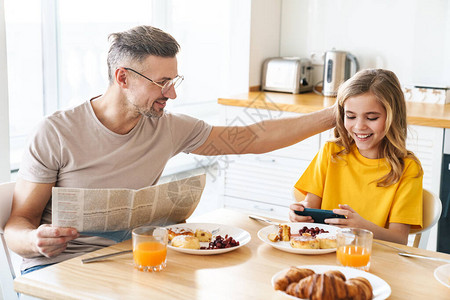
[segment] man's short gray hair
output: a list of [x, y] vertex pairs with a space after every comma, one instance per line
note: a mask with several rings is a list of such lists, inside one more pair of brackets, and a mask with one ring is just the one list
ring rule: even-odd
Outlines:
[[150, 55], [165, 57], [175, 57], [181, 47], [176, 40], [169, 34], [157, 28], [150, 26], [138, 26], [126, 31], [110, 34], [108, 38], [110, 42], [110, 46], [107, 59], [109, 84], [112, 85], [114, 81], [114, 76], [115, 70], [123, 64], [127, 64], [135, 62], [140, 63]]

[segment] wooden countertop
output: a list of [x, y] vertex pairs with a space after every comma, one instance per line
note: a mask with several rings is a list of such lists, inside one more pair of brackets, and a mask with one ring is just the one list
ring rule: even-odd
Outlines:
[[[243, 107], [251, 107], [263, 109], [277, 110], [301, 113], [308, 113], [316, 111], [334, 104], [336, 98], [330, 97], [326, 97], [313, 93], [295, 94], [268, 92], [250, 92], [228, 97], [218, 98], [218, 104]], [[450, 128], [450, 104], [443, 105], [439, 104], [420, 103], [414, 102], [406, 102], [407, 110], [408, 124], [443, 128]]]
[[[249, 219], [247, 214], [225, 209], [221, 209], [187, 220], [194, 223], [216, 223], [241, 228], [251, 233], [251, 241], [246, 245], [231, 252], [215, 255], [191, 255], [169, 249], [167, 267], [162, 272], [154, 273], [140, 272], [133, 267], [131, 254], [124, 255], [89, 264], [82, 264], [80, 259], [131, 249], [131, 242], [128, 241], [20, 276], [15, 279], [14, 284], [16, 291], [40, 298], [69, 300], [70, 299], [267, 299], [276, 300], [286, 299], [285, 295], [274, 290], [271, 284], [272, 275], [291, 266], [320, 265], [336, 266], [336, 252], [318, 255], [304, 255], [285, 252], [274, 248], [260, 240], [257, 234], [259, 230], [268, 225]], [[449, 289], [434, 278], [433, 271], [445, 262], [398, 256], [397, 250], [373, 243], [370, 273], [386, 281], [392, 291], [389, 299], [395, 300], [424, 299], [448, 299]], [[450, 255], [391, 243], [383, 242], [417, 254], [450, 259]]]

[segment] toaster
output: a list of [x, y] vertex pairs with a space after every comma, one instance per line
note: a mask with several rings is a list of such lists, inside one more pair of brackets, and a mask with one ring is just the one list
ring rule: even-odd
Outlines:
[[262, 90], [267, 91], [284, 92], [296, 94], [304, 92], [312, 91], [313, 86], [312, 81], [312, 61], [306, 58], [290, 57], [272, 57], [274, 58], [269, 58], [264, 61], [262, 71]]

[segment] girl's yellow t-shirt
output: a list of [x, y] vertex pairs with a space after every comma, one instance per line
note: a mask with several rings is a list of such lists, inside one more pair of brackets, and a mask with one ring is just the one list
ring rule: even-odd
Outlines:
[[413, 159], [405, 159], [405, 167], [401, 178], [397, 183], [387, 187], [376, 187], [377, 180], [387, 174], [391, 170], [385, 159], [369, 159], [362, 156], [355, 145], [349, 155], [342, 155], [334, 159], [331, 155], [340, 151], [344, 148], [332, 142], [327, 142], [324, 147], [320, 150], [294, 187], [304, 194], [309, 192], [322, 198], [321, 208], [330, 210], [338, 208], [338, 204], [349, 204], [359, 215], [381, 227], [386, 227], [390, 223], [397, 223], [422, 226], [422, 198], [423, 189], [422, 184], [423, 176], [419, 174], [420, 167]]

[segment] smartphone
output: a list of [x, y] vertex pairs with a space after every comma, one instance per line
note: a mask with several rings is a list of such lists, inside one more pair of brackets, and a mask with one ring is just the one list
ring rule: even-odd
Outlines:
[[295, 214], [303, 216], [311, 216], [313, 219], [315, 223], [320, 223], [325, 224], [324, 220], [326, 219], [333, 218], [345, 218], [345, 216], [343, 215], [336, 214], [331, 210], [314, 209], [308, 208], [304, 208], [304, 211], [300, 211], [294, 210]]

